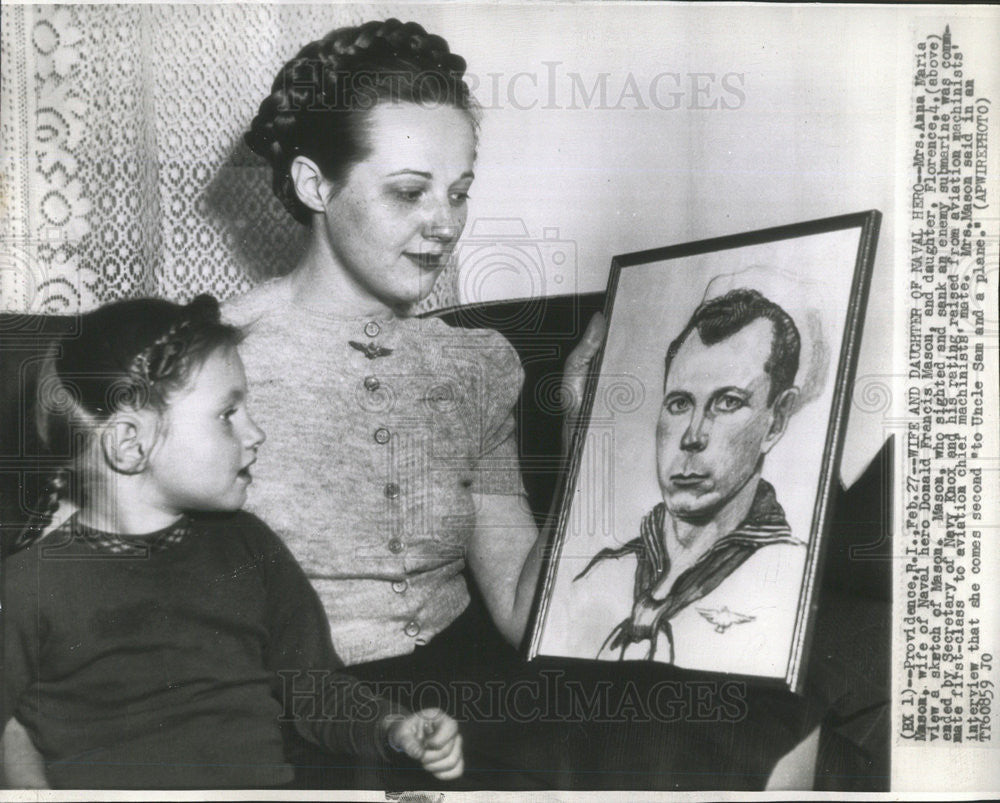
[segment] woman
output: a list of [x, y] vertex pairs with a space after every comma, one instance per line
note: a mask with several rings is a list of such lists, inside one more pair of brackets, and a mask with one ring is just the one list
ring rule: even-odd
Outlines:
[[[250, 506], [283, 537], [308, 574], [327, 610], [336, 650], [362, 678], [411, 682], [400, 698], [420, 692], [418, 681], [502, 677], [515, 662], [514, 650], [525, 630], [539, 569], [540, 538], [521, 485], [512, 410], [524, 378], [515, 351], [493, 330], [454, 330], [441, 322], [407, 317], [411, 307], [429, 294], [463, 231], [474, 172], [478, 124], [474, 101], [462, 77], [466, 63], [418, 25], [392, 19], [334, 31], [308, 46], [282, 68], [245, 138], [248, 145], [272, 164], [274, 191], [295, 218], [309, 228], [308, 246], [295, 271], [228, 303], [225, 313], [249, 331], [243, 349], [254, 413], [270, 440], [256, 467]], [[578, 382], [600, 339], [600, 330], [594, 325], [572, 358]], [[463, 573], [467, 566], [476, 585], [471, 595]]]

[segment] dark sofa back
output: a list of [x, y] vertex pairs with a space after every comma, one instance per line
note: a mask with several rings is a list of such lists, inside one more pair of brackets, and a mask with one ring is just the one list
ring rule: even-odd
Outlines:
[[501, 332], [516, 349], [525, 372], [525, 383], [515, 411], [523, 480], [532, 509], [540, 523], [548, 512], [562, 466], [561, 443], [563, 417], [557, 402], [557, 393], [565, 360], [579, 341], [592, 315], [603, 308], [604, 292], [579, 295], [499, 302], [455, 308], [438, 314], [449, 324], [466, 328], [490, 328]]

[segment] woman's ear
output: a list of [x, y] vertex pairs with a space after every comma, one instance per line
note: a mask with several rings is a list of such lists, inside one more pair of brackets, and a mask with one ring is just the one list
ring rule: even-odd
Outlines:
[[148, 411], [121, 411], [114, 414], [105, 424], [100, 439], [102, 454], [107, 465], [117, 472], [124, 474], [138, 474], [145, 470], [156, 436], [156, 416]]
[[298, 200], [313, 212], [326, 212], [325, 198], [329, 195], [329, 182], [323, 175], [317, 164], [307, 157], [301, 156], [296, 156], [290, 166], [290, 174]]

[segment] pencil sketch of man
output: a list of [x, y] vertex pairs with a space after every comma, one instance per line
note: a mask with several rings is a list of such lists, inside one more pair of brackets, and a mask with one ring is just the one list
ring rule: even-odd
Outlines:
[[738, 288], [702, 303], [666, 352], [663, 400], [656, 429], [657, 474], [662, 500], [642, 519], [638, 537], [618, 548], [603, 548], [574, 579], [579, 580], [607, 562], [630, 556], [636, 560], [632, 613], [614, 628], [601, 647], [617, 657], [666, 660], [681, 665], [779, 675], [790, 643], [806, 550], [804, 541], [793, 535], [771, 484], [761, 477], [765, 458], [784, 434], [800, 391], [794, 383], [799, 364], [800, 336], [794, 321], [783, 309], [754, 289]]

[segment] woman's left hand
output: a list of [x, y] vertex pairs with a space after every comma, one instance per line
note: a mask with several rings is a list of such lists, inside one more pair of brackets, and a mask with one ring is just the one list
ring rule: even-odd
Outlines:
[[567, 455], [572, 444], [572, 437], [575, 432], [583, 402], [583, 397], [592, 361], [604, 340], [607, 326], [604, 316], [601, 312], [596, 312], [591, 318], [584, 334], [567, 359], [564, 370], [560, 397], [564, 414], [563, 433], [563, 452]]

